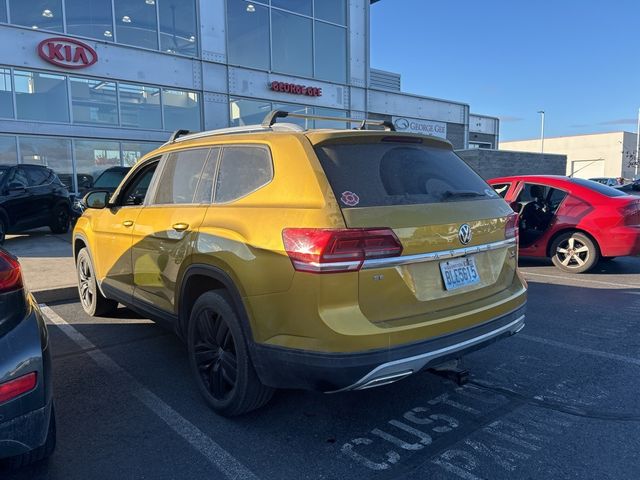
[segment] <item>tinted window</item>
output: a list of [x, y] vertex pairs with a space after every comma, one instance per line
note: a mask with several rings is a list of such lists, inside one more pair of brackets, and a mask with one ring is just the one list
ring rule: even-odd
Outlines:
[[526, 183], [523, 187], [518, 196], [517, 201], [520, 205], [521, 208], [528, 203], [537, 201], [539, 206], [546, 207], [545, 211], [553, 213], [557, 210], [561, 203], [567, 195], [565, 191], [547, 186], [543, 185]]
[[127, 184], [123, 193], [120, 197], [121, 198], [120, 203], [127, 206], [141, 205], [144, 201], [148, 190], [159, 162], [155, 160], [155, 162], [145, 167]]
[[18, 184], [19, 186], [28, 187], [28, 178], [26, 173], [24, 169], [22, 168], [16, 168], [10, 181], [11, 184]]
[[577, 184], [590, 189], [599, 193], [605, 195], [609, 197], [614, 197], [623, 196], [626, 194], [614, 188], [589, 180], [574, 178], [568, 179], [573, 183]]
[[273, 170], [271, 158], [268, 149], [261, 147], [238, 146], [238, 147], [224, 147], [215, 190], [215, 203], [223, 203], [233, 201], [245, 196], [270, 182], [273, 176]]
[[189, 204], [194, 202], [195, 193], [198, 187], [202, 171], [209, 153], [209, 149], [194, 149], [172, 153], [168, 156], [159, 181], [159, 185], [154, 202], [156, 204]]
[[126, 170], [106, 170], [101, 174], [94, 183], [93, 187], [97, 189], [101, 188], [112, 189], [114, 190], [121, 182], [126, 175], [128, 171]]
[[492, 185], [492, 188], [503, 198], [505, 198], [511, 184], [509, 183], [505, 183], [501, 184], [496, 184]]
[[408, 204], [421, 204], [445, 201], [456, 201], [489, 198], [496, 198], [495, 192], [450, 149], [430, 146], [390, 143], [331, 144], [315, 148], [318, 156], [337, 199], [345, 206], [378, 206]]
[[51, 172], [43, 168], [26, 168], [26, 170], [28, 181], [30, 187], [34, 187], [44, 185], [50, 183], [49, 177]]

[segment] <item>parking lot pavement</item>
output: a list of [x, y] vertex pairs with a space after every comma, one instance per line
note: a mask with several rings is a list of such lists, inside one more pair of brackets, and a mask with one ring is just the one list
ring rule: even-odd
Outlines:
[[541, 262], [523, 262], [523, 270], [530, 283], [527, 326], [520, 334], [468, 356], [464, 365], [471, 370], [471, 380], [464, 388], [425, 372], [392, 385], [359, 392], [331, 395], [281, 390], [267, 407], [240, 418], [224, 419], [215, 415], [202, 401], [190, 376], [185, 349], [175, 336], [121, 307], [116, 317], [95, 319], [86, 316], [77, 303], [50, 306], [48, 313], [54, 356], [54, 382], [58, 429], [58, 448], [48, 463], [13, 474], [0, 470], [2, 479], [195, 479], [227, 478], [298, 479], [479, 478], [502, 479], [521, 478], [640, 479], [640, 407], [638, 403], [640, 363], [640, 258], [617, 260], [592, 274], [577, 277], [563, 274]]

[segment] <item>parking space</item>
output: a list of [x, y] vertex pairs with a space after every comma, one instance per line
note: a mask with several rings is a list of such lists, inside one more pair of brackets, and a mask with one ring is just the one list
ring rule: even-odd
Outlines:
[[469, 383], [461, 387], [428, 373], [418, 374], [396, 384], [364, 391], [333, 395], [281, 390], [265, 408], [234, 420], [217, 417], [201, 399], [190, 376], [185, 348], [175, 336], [122, 307], [114, 318], [95, 319], [85, 315], [77, 302], [47, 307], [54, 355], [54, 381], [59, 446], [48, 464], [31, 467], [13, 476], [0, 469], [0, 478], [16, 479], [233, 478], [411, 478], [507, 479], [512, 478], [640, 478], [640, 465], [634, 459], [640, 449], [640, 408], [638, 404], [640, 364], [640, 258], [616, 260], [580, 277], [561, 273], [544, 262], [522, 261], [522, 266], [530, 285], [527, 326], [520, 334], [468, 356], [464, 364], [472, 372]]

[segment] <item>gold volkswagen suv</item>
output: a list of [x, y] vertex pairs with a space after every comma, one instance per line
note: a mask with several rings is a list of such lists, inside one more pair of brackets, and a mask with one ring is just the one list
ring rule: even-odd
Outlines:
[[[523, 328], [527, 287], [517, 268], [517, 221], [509, 206], [453, 152], [451, 143], [437, 138], [398, 132], [384, 122], [366, 122], [357, 130], [306, 130], [293, 123], [277, 123], [277, 118], [306, 116], [275, 111], [270, 113], [262, 124], [191, 134], [178, 130], [169, 142], [139, 161], [112, 196], [96, 190], [85, 197], [87, 209], [75, 227], [73, 241], [81, 303], [89, 315], [107, 315], [120, 303], [170, 327], [187, 342], [191, 367], [199, 389], [212, 408], [222, 415], [237, 415], [262, 406], [270, 399], [275, 388], [296, 388], [330, 392], [357, 390], [388, 384], [426, 368], [439, 366]], [[365, 123], [374, 124], [375, 130], [364, 130]]]

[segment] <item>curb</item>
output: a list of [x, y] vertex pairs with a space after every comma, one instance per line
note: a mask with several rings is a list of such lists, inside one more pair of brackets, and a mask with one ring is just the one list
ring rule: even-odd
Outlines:
[[78, 289], [76, 285], [72, 286], [60, 287], [35, 291], [31, 292], [33, 296], [38, 304], [47, 303], [51, 303], [71, 301], [78, 301]]

